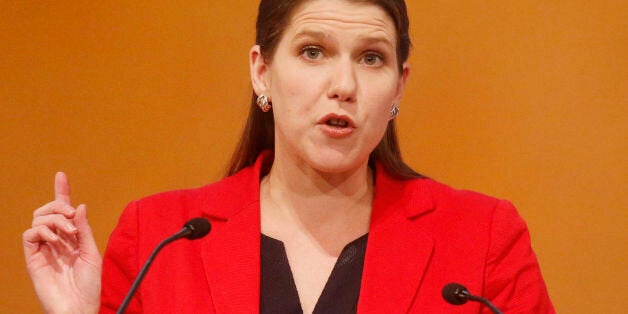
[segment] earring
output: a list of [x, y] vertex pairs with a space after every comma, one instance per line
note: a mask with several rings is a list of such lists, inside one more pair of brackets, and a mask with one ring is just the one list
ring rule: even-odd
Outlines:
[[272, 107], [269, 102], [267, 96], [263, 94], [262, 94], [257, 98], [256, 103], [263, 112], [269, 112]]
[[393, 104], [391, 109], [390, 112], [390, 118], [391, 120], [397, 117], [400, 111], [399, 105], [395, 103], [396, 104]]

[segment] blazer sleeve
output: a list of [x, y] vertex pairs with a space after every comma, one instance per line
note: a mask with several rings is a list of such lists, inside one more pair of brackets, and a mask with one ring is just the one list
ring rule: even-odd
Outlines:
[[[121, 304], [132, 283], [137, 275], [139, 271], [140, 266], [138, 262], [138, 229], [139, 223], [137, 202], [132, 202], [126, 208], [120, 218], [118, 224], [110, 236], [103, 260], [101, 304], [100, 313], [115, 313]], [[137, 292], [127, 308], [126, 313], [142, 313], [142, 307], [139, 298], [140, 291]]]
[[[486, 264], [484, 296], [488, 299], [505, 313], [555, 313], [544, 282], [536, 256], [531, 247], [530, 237], [527, 226], [512, 204], [506, 201], [499, 201], [493, 213]], [[491, 313], [488, 308], [483, 307], [483, 313]]]

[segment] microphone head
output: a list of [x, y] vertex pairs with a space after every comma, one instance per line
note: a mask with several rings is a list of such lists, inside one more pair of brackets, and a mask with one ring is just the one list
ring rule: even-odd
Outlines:
[[468, 290], [463, 286], [457, 283], [449, 283], [443, 287], [442, 291], [442, 295], [445, 300], [449, 303], [455, 305], [461, 305], [467, 302], [469, 300], [465, 297], [468, 293]]
[[189, 230], [185, 236], [186, 238], [191, 240], [201, 238], [208, 234], [211, 229], [211, 224], [207, 219], [198, 217], [200, 218], [194, 218], [186, 222], [183, 228]]

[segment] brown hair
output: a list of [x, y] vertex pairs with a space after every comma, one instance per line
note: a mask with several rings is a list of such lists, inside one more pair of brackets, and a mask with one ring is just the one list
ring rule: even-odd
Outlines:
[[[274, 122], [272, 114], [262, 112], [256, 104], [257, 96], [253, 93], [247, 121], [244, 129], [227, 171], [227, 175], [232, 175], [244, 168], [253, 164], [260, 153], [266, 149], [274, 150]], [[256, 28], [256, 44], [260, 46], [262, 56], [270, 63], [277, 46], [294, 10], [307, 0], [261, 0], [259, 7]], [[391, 175], [403, 179], [419, 178], [423, 177], [403, 162], [396, 134], [395, 121], [393, 118], [389, 123], [382, 139], [370, 155], [369, 163], [372, 167], [375, 162], [380, 162]], [[409, 21], [404, 0], [351, 0], [351, 1], [376, 5], [385, 10], [394, 22], [397, 34], [397, 50], [398, 68], [401, 73], [403, 64], [408, 58], [411, 44], [409, 36]]]

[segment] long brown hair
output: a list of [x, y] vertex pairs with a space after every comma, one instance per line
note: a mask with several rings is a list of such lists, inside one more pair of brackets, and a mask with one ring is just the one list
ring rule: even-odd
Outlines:
[[[227, 171], [227, 176], [232, 175], [244, 168], [253, 164], [260, 153], [265, 150], [274, 150], [274, 122], [272, 113], [263, 113], [256, 104], [257, 97], [253, 91], [248, 117], [246, 124]], [[256, 44], [260, 46], [261, 54], [267, 62], [271, 61], [277, 46], [294, 10], [307, 0], [262, 0], [259, 6], [256, 27]], [[389, 123], [382, 139], [370, 155], [369, 162], [371, 166], [376, 162], [380, 162], [390, 174], [401, 179], [419, 178], [423, 177], [406, 164], [402, 160], [396, 133], [394, 118]], [[411, 44], [409, 36], [409, 21], [404, 0], [350, 0], [352, 1], [377, 5], [386, 11], [395, 24], [397, 36], [397, 51], [398, 67], [401, 74], [403, 70], [403, 64], [408, 58]]]

